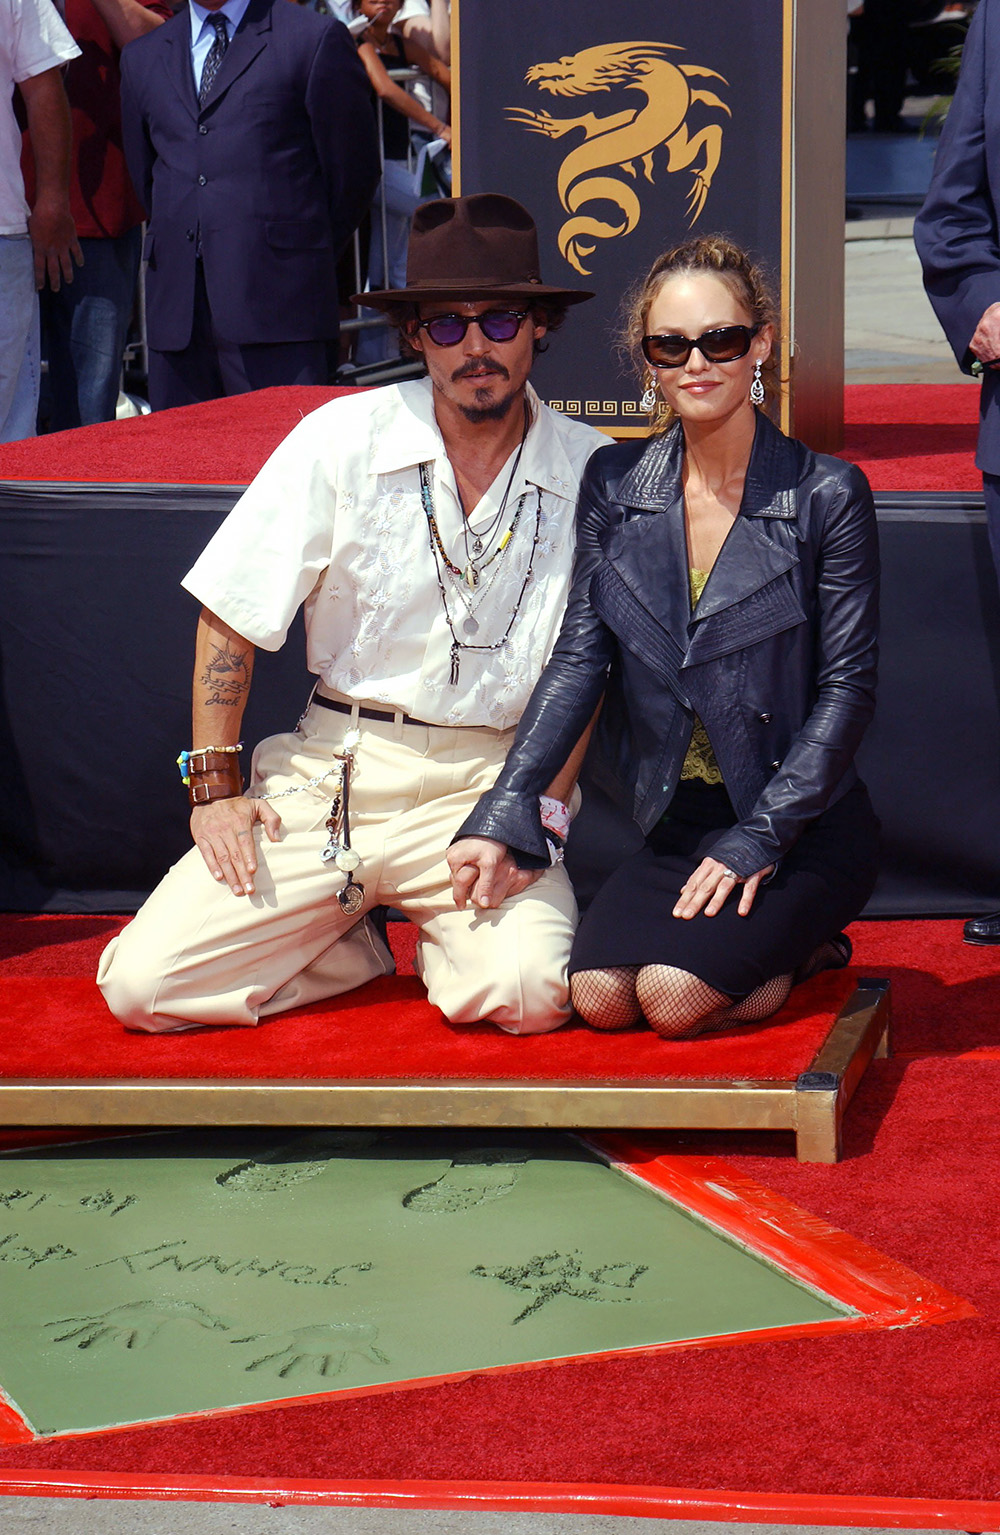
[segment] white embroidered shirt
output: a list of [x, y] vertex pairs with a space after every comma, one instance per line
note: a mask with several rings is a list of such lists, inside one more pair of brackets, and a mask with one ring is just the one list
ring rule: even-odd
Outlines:
[[[303, 419], [270, 457], [184, 580], [184, 586], [243, 637], [267, 651], [280, 649], [299, 604], [305, 603], [308, 667], [333, 691], [441, 725], [483, 725], [503, 730], [517, 721], [555, 642], [566, 601], [573, 554], [576, 495], [586, 460], [606, 439], [594, 429], [553, 412], [529, 389], [531, 424], [491, 549], [511, 523], [523, 495], [524, 509], [506, 551], [484, 571], [480, 589], [471, 592], [437, 561], [455, 634], [469, 646], [500, 642], [516, 606], [537, 534], [532, 574], [506, 643], [497, 651], [461, 649], [458, 686], [450, 683], [452, 635], [445, 617], [421, 493], [419, 465], [429, 465], [434, 509], [443, 546], [452, 564], [464, 569], [468, 557], [455, 478], [435, 419], [430, 381], [419, 379], [331, 401]], [[487, 530], [495, 519], [515, 462], [512, 455], [472, 514], [469, 535]], [[478, 631], [464, 632], [470, 601]]]

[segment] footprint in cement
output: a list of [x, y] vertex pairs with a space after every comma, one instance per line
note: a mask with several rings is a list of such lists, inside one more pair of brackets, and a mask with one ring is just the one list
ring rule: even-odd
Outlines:
[[55, 1320], [44, 1324], [48, 1328], [66, 1328], [70, 1330], [53, 1335], [56, 1343], [71, 1342], [81, 1350], [104, 1344], [116, 1344], [130, 1350], [147, 1346], [168, 1323], [188, 1321], [210, 1331], [228, 1331], [228, 1324], [193, 1302], [174, 1300], [151, 1301], [139, 1300], [121, 1304], [101, 1313]]
[[275, 1367], [278, 1377], [283, 1379], [292, 1375], [313, 1373], [323, 1377], [337, 1376], [343, 1372], [350, 1357], [357, 1356], [371, 1363], [388, 1364], [390, 1360], [375, 1346], [379, 1330], [371, 1323], [337, 1322], [296, 1328], [282, 1334], [257, 1334], [229, 1341], [235, 1344], [255, 1343], [264, 1339], [284, 1345], [252, 1361], [244, 1367], [247, 1372], [271, 1366]]
[[299, 1136], [251, 1159], [234, 1166], [216, 1176], [216, 1183], [231, 1192], [278, 1192], [319, 1176], [332, 1158], [356, 1155], [368, 1149], [382, 1138], [382, 1132], [366, 1130], [328, 1130]]
[[530, 1160], [530, 1153], [514, 1148], [477, 1148], [456, 1156], [448, 1169], [435, 1180], [411, 1190], [402, 1200], [403, 1207], [418, 1213], [447, 1213], [468, 1210], [506, 1196], [514, 1189], [519, 1177], [519, 1169]]

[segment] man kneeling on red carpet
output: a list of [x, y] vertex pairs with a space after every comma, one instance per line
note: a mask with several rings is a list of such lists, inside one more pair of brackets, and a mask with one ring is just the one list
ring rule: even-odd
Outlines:
[[[455, 896], [445, 852], [462, 822], [500, 771], [522, 710], [552, 649], [566, 601], [573, 552], [575, 503], [583, 467], [604, 438], [541, 404], [527, 380], [538, 343], [586, 293], [540, 282], [535, 225], [525, 209], [509, 198], [487, 194], [425, 203], [414, 215], [405, 288], [365, 294], [364, 303], [385, 309], [426, 364], [429, 377], [334, 400], [306, 417], [272, 455], [183, 582], [203, 604], [196, 642], [192, 749], [181, 756], [195, 843], [102, 957], [98, 980], [111, 1011], [129, 1027], [153, 1032], [255, 1022], [279, 1011], [336, 996], [392, 969], [392, 958], [365, 915], [381, 903], [399, 908], [419, 927], [416, 962], [432, 1000], [451, 1021], [491, 1020], [510, 1033], [551, 1031], [569, 1017], [566, 970], [576, 913], [571, 886], [559, 861], [538, 878], [502, 869], [509, 895], [493, 910], [492, 880], [469, 884]], [[240, 732], [256, 647], [277, 651], [303, 602], [309, 667], [318, 679], [297, 727], [258, 745], [243, 793]], [[569, 795], [575, 769], [569, 763], [548, 791], [557, 803]]]

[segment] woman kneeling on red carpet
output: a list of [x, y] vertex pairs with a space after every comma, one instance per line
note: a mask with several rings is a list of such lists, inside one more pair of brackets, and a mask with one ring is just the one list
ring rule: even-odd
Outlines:
[[644, 1020], [668, 1039], [765, 1019], [780, 1009], [795, 981], [850, 960], [850, 943], [840, 930], [861, 912], [875, 883], [878, 824], [853, 760], [874, 709], [879, 568], [874, 506], [862, 471], [783, 435], [765, 412], [779, 394], [774, 302], [748, 254], [721, 237], [702, 237], [663, 254], [628, 303], [626, 340], [645, 377], [643, 405], [654, 417], [649, 438], [607, 446], [591, 457], [581, 489], [573, 586], [561, 635], [521, 721], [503, 773], [464, 825], [449, 855], [458, 894], [484, 907], [499, 904], [509, 884], [549, 861], [537, 801], [603, 700], [592, 749], [594, 778], [635, 817], [646, 843], [607, 879], [581, 921], [570, 962], [573, 1004], [586, 1023], [617, 1030]]

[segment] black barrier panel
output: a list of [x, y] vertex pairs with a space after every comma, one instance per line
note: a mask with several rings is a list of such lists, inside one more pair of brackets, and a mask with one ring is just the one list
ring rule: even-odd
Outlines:
[[[189, 844], [186, 800], [174, 759], [190, 742], [190, 690], [197, 602], [178, 585], [237, 497], [237, 488], [0, 484], [0, 910], [131, 911]], [[260, 652], [245, 720], [246, 741], [293, 726], [309, 692], [300, 621], [279, 654]]]
[[[234, 488], [0, 485], [0, 910], [88, 912], [131, 910], [189, 844], [186, 804], [173, 759], [188, 742], [193, 634], [198, 605], [178, 584], [238, 493]], [[1000, 607], [981, 505], [945, 497], [878, 498], [883, 559], [883, 629], [879, 707], [858, 762], [883, 824], [883, 872], [869, 916], [972, 914], [1000, 905]], [[247, 742], [293, 726], [309, 691], [299, 624], [276, 656], [259, 651], [244, 731]], [[571, 839], [569, 861], [583, 900], [639, 839], [633, 824], [591, 788]]]
[[599, 0], [574, 0], [570, 6], [541, 6], [537, 0], [509, 0], [490, 6], [455, 0], [459, 7], [459, 164], [461, 192], [497, 191], [516, 197], [527, 205], [539, 227], [543, 280], [552, 284], [595, 290], [597, 297], [571, 318], [532, 377], [543, 398], [568, 414], [619, 434], [643, 426], [633, 372], [615, 362], [611, 345], [622, 295], [664, 248], [696, 234], [724, 231], [754, 252], [770, 271], [776, 288], [782, 283], [788, 93], [785, 41], [790, 7], [782, 0]]

